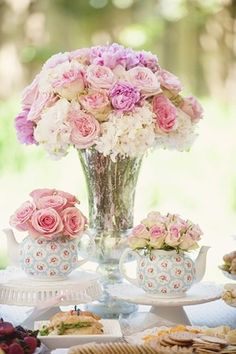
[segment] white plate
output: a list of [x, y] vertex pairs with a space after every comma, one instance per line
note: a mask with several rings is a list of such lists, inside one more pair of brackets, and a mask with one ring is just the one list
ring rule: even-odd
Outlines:
[[222, 270], [222, 273], [228, 278], [234, 280], [236, 280], [236, 275], [234, 275], [226, 271]]
[[[118, 320], [108, 319], [99, 321], [103, 324], [104, 333], [99, 335], [60, 335], [42, 336], [38, 336], [41, 342], [50, 350], [58, 348], [68, 348], [72, 346], [92, 342], [100, 343], [105, 342], [111, 342], [119, 340], [122, 336], [120, 325]], [[34, 326], [35, 330], [39, 329], [42, 325], [47, 325], [49, 321], [35, 321]]]

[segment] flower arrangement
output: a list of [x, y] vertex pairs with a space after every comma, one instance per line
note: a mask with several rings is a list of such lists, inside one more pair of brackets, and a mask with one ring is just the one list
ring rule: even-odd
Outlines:
[[87, 225], [87, 219], [76, 206], [79, 202], [75, 196], [59, 190], [53, 189], [37, 189], [29, 193], [33, 200], [24, 202], [15, 212], [10, 218], [10, 225], [20, 231], [28, 231], [29, 235], [34, 238], [43, 237], [51, 240], [57, 237], [62, 236], [71, 239], [81, 237]]
[[195, 128], [203, 113], [202, 107], [193, 96], [185, 97], [181, 95], [182, 86], [178, 77], [160, 67], [157, 57], [150, 52], [142, 51], [135, 51], [117, 44], [80, 49], [70, 52], [60, 53], [53, 56], [44, 64], [41, 71], [24, 91], [22, 98], [22, 110], [15, 120], [15, 125], [20, 143], [42, 145], [51, 156], [58, 158], [67, 154], [70, 145], [78, 149], [93, 147], [106, 156], [110, 156], [114, 162], [117, 155], [135, 157], [143, 154], [149, 149], [157, 146], [169, 149], [177, 149], [181, 151], [189, 149], [196, 135]]
[[165, 251], [176, 250], [177, 252], [184, 251], [190, 251], [199, 247], [197, 242], [201, 239], [202, 232], [198, 225], [195, 224], [188, 220], [184, 220], [176, 214], [167, 214], [165, 217], [158, 212], [150, 212], [145, 219], [141, 221], [141, 223], [133, 228], [131, 234], [128, 239], [129, 245], [133, 250], [142, 250], [149, 252], [152, 250], [167, 250]]

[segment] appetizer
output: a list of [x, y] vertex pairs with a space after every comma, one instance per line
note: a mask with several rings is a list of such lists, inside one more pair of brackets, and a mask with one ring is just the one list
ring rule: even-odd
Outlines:
[[194, 353], [198, 354], [209, 353], [236, 353], [236, 330], [232, 330], [227, 326], [222, 326], [214, 328], [210, 328], [206, 329], [202, 328], [197, 328], [189, 326], [177, 325], [178, 326], [158, 330], [156, 334], [150, 335], [144, 337], [144, 344], [156, 349], [158, 353], [168, 354], [171, 353], [186, 353], [190, 354]]
[[220, 266], [220, 269], [229, 273], [233, 275], [236, 275], [236, 251], [232, 251], [234, 252], [229, 253], [225, 255], [224, 254], [223, 261], [224, 259], [224, 264]]
[[103, 334], [103, 325], [99, 321], [101, 318], [90, 312], [84, 311], [69, 311], [67, 312], [60, 312], [53, 316], [50, 320], [48, 324], [41, 327], [39, 331], [41, 336], [56, 335], [88, 335]]

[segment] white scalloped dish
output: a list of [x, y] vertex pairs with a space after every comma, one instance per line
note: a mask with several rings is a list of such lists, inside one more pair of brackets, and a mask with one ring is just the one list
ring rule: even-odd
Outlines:
[[[52, 350], [58, 348], [68, 348], [75, 345], [83, 344], [91, 342], [101, 343], [106, 342], [111, 342], [116, 341], [122, 338], [122, 334], [119, 322], [118, 320], [109, 319], [105, 319], [100, 321], [103, 325], [104, 334], [94, 335], [59, 335], [37, 336], [40, 340], [48, 349]], [[49, 321], [36, 321], [34, 324], [34, 329], [39, 329], [43, 325], [47, 325]]]

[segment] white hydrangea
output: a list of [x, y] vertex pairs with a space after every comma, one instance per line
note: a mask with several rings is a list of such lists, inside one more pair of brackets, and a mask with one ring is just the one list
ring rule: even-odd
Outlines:
[[194, 126], [191, 121], [190, 117], [183, 112], [182, 110], [178, 109], [177, 110], [178, 114], [177, 121], [177, 126], [175, 130], [171, 132], [167, 133], [162, 133], [161, 131], [157, 131], [156, 134], [156, 142], [157, 146], [168, 149], [176, 149], [180, 151], [184, 151], [189, 150], [193, 143], [197, 135], [194, 131]]
[[67, 118], [70, 106], [70, 103], [65, 99], [60, 99], [51, 107], [46, 110], [42, 115], [42, 117], [34, 131], [34, 136], [36, 141], [44, 146], [44, 147], [52, 157], [60, 157], [64, 156], [67, 152], [70, 142], [70, 138], [71, 128], [67, 122]]
[[154, 119], [150, 104], [146, 102], [143, 107], [139, 107], [133, 112], [122, 115], [118, 113], [111, 113], [107, 122], [101, 124], [101, 128], [102, 134], [97, 142], [96, 149], [105, 155], [105, 156], [110, 155], [112, 160], [115, 161], [117, 155], [134, 157], [143, 155], [148, 149], [155, 145]]

